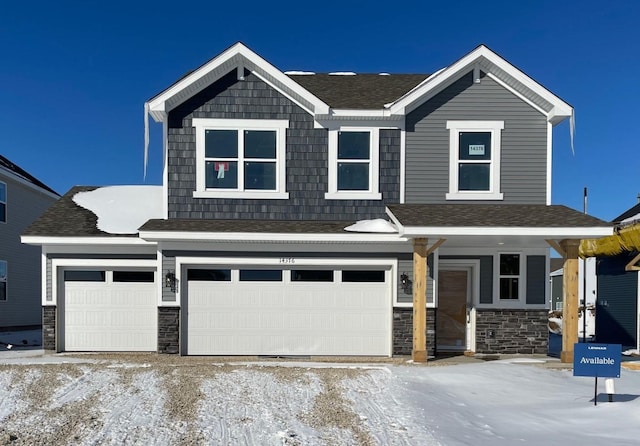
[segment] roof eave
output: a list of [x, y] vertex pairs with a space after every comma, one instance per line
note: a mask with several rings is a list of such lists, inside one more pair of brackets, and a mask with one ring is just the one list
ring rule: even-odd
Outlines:
[[329, 114], [329, 106], [240, 42], [238, 42], [162, 92], [147, 101], [150, 113], [157, 122], [162, 121], [163, 113], [167, 113], [172, 108], [166, 104], [171, 99], [188, 91], [185, 100], [201, 91], [234, 68], [241, 70], [245, 68], [255, 71], [257, 75], [304, 108], [313, 113]]
[[474, 227], [468, 226], [435, 227], [431, 226], [413, 226], [405, 224], [402, 228], [401, 234], [406, 237], [441, 237], [464, 236], [478, 236], [478, 237], [499, 235], [500, 236], [529, 236], [553, 239], [575, 239], [594, 238], [606, 236], [613, 234], [613, 227], [520, 227], [478, 226]]
[[555, 125], [573, 114], [573, 109], [570, 105], [551, 92], [514, 66], [485, 46], [481, 45], [450, 66], [436, 73], [397, 100], [387, 105], [392, 114], [405, 115], [422, 103], [444, 89], [461, 75], [477, 67], [486, 71], [490, 71], [492, 66], [496, 68], [494, 75], [499, 77], [505, 74], [515, 81], [529, 93], [552, 106], [545, 110], [548, 121]]
[[144, 240], [138, 237], [128, 236], [86, 236], [88, 237], [74, 236], [69, 237], [65, 236], [23, 235], [20, 238], [22, 244], [41, 246], [58, 245], [110, 245], [114, 246], [119, 245], [154, 245], [157, 243]]
[[145, 240], [154, 242], [169, 241], [215, 241], [238, 242], [319, 242], [331, 243], [335, 242], [340, 243], [349, 242], [356, 243], [360, 242], [365, 243], [377, 242], [384, 243], [389, 243], [408, 242], [407, 238], [401, 237], [397, 234], [361, 233], [348, 232], [346, 233], [276, 233], [254, 232], [195, 232], [173, 231], [140, 231], [140, 237]]

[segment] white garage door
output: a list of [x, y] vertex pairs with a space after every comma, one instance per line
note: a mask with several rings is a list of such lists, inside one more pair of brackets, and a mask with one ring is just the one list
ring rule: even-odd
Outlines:
[[157, 289], [155, 283], [155, 272], [151, 271], [67, 270], [64, 274], [64, 284], [63, 311], [61, 324], [63, 328], [63, 349], [67, 351], [155, 351], [157, 347]]
[[207, 269], [188, 269], [188, 286], [186, 304], [186, 352], [192, 355], [378, 355], [391, 356], [391, 312], [392, 304], [389, 269], [371, 268], [355, 270], [291, 269]]

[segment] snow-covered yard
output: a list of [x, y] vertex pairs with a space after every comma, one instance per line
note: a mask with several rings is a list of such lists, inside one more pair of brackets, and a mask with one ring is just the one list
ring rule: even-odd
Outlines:
[[571, 371], [521, 359], [425, 366], [395, 361], [366, 364], [342, 363], [307, 363], [286, 361], [228, 362], [215, 359], [152, 355], [44, 355], [39, 351], [12, 351], [0, 352], [0, 444], [118, 444], [307, 445], [501, 445], [528, 444], [637, 445], [640, 419], [640, 371], [624, 369], [616, 384], [615, 402], [609, 404], [601, 382], [597, 407], [593, 405], [594, 379], [573, 377]]

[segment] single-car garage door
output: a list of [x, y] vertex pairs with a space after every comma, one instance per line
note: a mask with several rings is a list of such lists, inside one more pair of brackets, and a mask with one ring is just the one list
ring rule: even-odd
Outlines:
[[64, 295], [62, 304], [61, 325], [63, 332], [61, 349], [68, 351], [155, 351], [157, 347], [157, 291], [154, 271], [129, 270], [125, 271], [97, 270], [65, 270], [64, 275]]
[[391, 356], [391, 313], [392, 303], [389, 268], [333, 269], [201, 268], [187, 270], [188, 286], [182, 321], [186, 327], [186, 337], [183, 341], [183, 351], [191, 355], [376, 355]]

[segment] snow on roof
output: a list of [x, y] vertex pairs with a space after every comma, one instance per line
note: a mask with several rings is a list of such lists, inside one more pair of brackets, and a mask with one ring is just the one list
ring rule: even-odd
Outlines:
[[359, 221], [354, 224], [344, 228], [346, 231], [355, 232], [380, 233], [394, 233], [398, 232], [397, 227], [389, 221], [382, 219], [374, 219], [372, 220], [363, 220]]
[[307, 71], [293, 70], [289, 70], [291, 71], [285, 71], [284, 74], [287, 75], [313, 75], [317, 74], [315, 72]]
[[138, 228], [150, 219], [163, 218], [162, 193], [162, 186], [128, 185], [130, 186], [113, 186], [103, 187], [90, 191], [77, 193], [72, 199], [76, 204], [94, 213], [98, 217], [97, 225], [98, 229], [111, 234], [138, 234]]
[[355, 76], [356, 74], [355, 72], [347, 71], [340, 71], [338, 72], [332, 72], [328, 73], [329, 75], [338, 76]]

